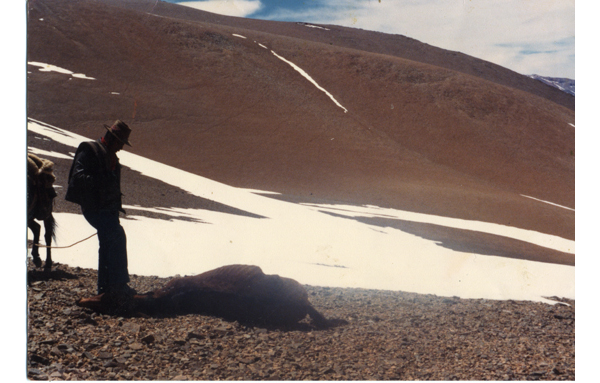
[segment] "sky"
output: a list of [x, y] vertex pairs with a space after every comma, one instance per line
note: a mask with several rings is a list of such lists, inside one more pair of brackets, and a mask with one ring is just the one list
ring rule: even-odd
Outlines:
[[269, 20], [310, 22], [308, 23], [338, 25], [407, 36], [437, 47], [460, 52], [495, 63], [525, 75], [535, 74], [551, 77], [575, 78], [575, 0], [303, 0], [208, 0], [204, 1], [166, 0], [167, 1], [225, 15]]

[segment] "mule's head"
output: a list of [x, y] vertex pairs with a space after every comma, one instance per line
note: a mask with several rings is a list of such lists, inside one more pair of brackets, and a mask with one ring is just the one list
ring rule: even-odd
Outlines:
[[57, 194], [53, 186], [56, 178], [53, 172], [54, 163], [50, 160], [42, 159], [32, 154], [28, 154], [28, 165], [27, 169], [28, 173], [28, 185], [27, 189], [28, 201], [28, 219], [34, 218], [40, 220], [44, 220], [51, 216], [53, 205], [53, 201]]
[[56, 179], [56, 178], [53, 172], [54, 163], [49, 160], [40, 158], [33, 154], [29, 153], [28, 158], [27, 174], [30, 181], [32, 181], [34, 186], [48, 188], [52, 187]]
[[51, 161], [45, 160], [45, 162], [42, 166], [39, 171], [38, 180], [40, 183], [40, 185], [46, 188], [52, 188], [55, 181], [56, 181], [56, 177], [53, 172], [53, 168], [54, 164]]

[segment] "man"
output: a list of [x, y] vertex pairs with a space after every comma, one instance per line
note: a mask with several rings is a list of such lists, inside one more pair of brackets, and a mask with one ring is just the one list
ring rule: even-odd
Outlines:
[[77, 149], [69, 175], [68, 188], [65, 199], [80, 205], [83, 214], [88, 223], [97, 230], [99, 245], [98, 280], [98, 295], [103, 294], [103, 299], [124, 303], [135, 294], [134, 290], [128, 286], [129, 276], [127, 265], [126, 234], [119, 221], [119, 211], [124, 212], [121, 201], [120, 176], [121, 165], [116, 154], [125, 144], [130, 146], [129, 137], [131, 130], [128, 125], [118, 119], [111, 127], [104, 125], [107, 130], [102, 138], [96, 141], [82, 142]]

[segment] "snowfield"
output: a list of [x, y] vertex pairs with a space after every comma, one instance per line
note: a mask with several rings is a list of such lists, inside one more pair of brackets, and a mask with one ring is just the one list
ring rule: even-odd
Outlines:
[[[384, 216], [494, 234], [517, 239], [564, 252], [574, 253], [575, 242], [541, 233], [491, 223], [462, 220], [370, 206], [348, 206], [300, 204], [285, 202], [262, 196], [263, 192], [233, 187], [174, 168], [122, 150], [119, 157], [123, 165], [204, 198], [264, 217], [254, 218], [199, 209], [148, 209], [126, 204], [127, 217], [120, 219], [128, 238], [129, 270], [131, 274], [166, 276], [197, 274], [223, 265], [240, 263], [258, 265], [268, 274], [279, 274], [309, 285], [393, 290], [467, 298], [506, 299], [551, 302], [544, 297], [575, 298], [575, 267], [454, 251], [423, 238], [397, 229], [366, 224], [351, 218]], [[93, 238], [69, 248], [53, 250], [53, 259], [57, 262], [88, 268], [97, 268], [97, 238]], [[56, 246], [67, 246], [93, 234], [93, 229], [80, 214], [55, 213], [59, 227]], [[74, 152], [79, 143], [87, 138], [29, 118], [28, 128], [35, 133], [72, 147]], [[143, 208], [169, 215], [174, 219], [154, 219], [138, 215]], [[39, 152], [33, 140], [29, 151], [48, 157], [65, 157], [64, 153]], [[65, 187], [66, 180], [58, 180], [57, 186]]]
[[46, 72], [56, 72], [70, 75], [75, 78], [86, 79], [91, 80], [95, 80], [95, 78], [89, 77], [84, 74], [79, 73], [75, 73], [67, 69], [61, 68], [53, 65], [37, 62], [28, 62], [28, 66], [29, 65], [40, 67], [39, 71]]

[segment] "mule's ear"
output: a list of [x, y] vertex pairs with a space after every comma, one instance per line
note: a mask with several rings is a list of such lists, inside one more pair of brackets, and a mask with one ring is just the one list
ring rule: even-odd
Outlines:
[[41, 165], [40, 167], [39, 165], [40, 172], [47, 173], [52, 173], [54, 164], [53, 162], [49, 160], [43, 159]]
[[27, 154], [28, 158], [28, 161], [30, 161], [38, 168], [40, 168], [42, 165], [43, 161], [41, 158], [34, 154], [30, 153]]
[[32, 155], [28, 155], [27, 162], [27, 172], [28, 176], [30, 176], [32, 180], [37, 176], [39, 170], [39, 166], [31, 156]]

